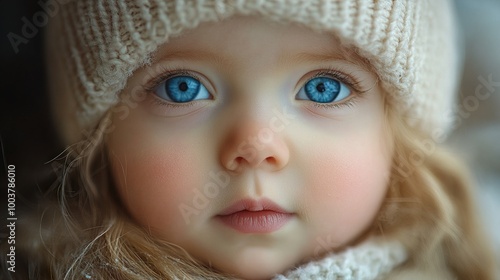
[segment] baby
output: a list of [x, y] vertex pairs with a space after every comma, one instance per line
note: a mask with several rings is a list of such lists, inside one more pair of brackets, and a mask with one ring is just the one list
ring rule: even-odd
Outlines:
[[71, 149], [60, 185], [52, 192], [54, 213], [49, 224], [50, 233], [42, 236], [45, 246], [30, 249], [40, 256], [39, 273], [53, 279], [476, 279], [492, 279], [492, 261], [475, 219], [470, 186], [460, 165], [440, 145], [448, 133], [453, 120], [451, 109], [458, 71], [454, 24], [449, 1], [372, 1], [366, 0], [266, 1], [77, 0], [64, 5], [47, 30], [47, 61], [55, 121], [63, 139]]

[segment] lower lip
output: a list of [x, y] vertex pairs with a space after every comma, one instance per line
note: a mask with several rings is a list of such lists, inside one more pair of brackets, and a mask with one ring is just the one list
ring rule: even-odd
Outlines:
[[226, 225], [238, 231], [245, 233], [270, 233], [275, 231], [279, 229], [283, 226], [292, 218], [292, 214], [269, 211], [263, 210], [265, 211], [241, 211], [228, 215], [218, 216], [219, 219]]

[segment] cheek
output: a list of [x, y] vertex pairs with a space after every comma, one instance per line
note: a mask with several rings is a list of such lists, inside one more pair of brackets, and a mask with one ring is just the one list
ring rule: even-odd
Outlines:
[[306, 211], [315, 222], [316, 235], [325, 236], [332, 242], [332, 247], [341, 246], [358, 235], [371, 224], [377, 212], [386, 193], [390, 168], [390, 156], [381, 149], [379, 145], [366, 143], [359, 141], [346, 141], [343, 145], [323, 146], [328, 148], [316, 152], [309, 162], [313, 163], [307, 170], [309, 185], [307, 193], [307, 207]]
[[130, 145], [136, 148], [134, 150], [119, 144], [112, 154], [112, 162], [113, 174], [116, 181], [118, 192], [128, 211], [139, 223], [153, 229], [162, 232], [170, 229], [172, 224], [179, 224], [183, 222], [179, 207], [183, 203], [185, 203], [193, 197], [193, 189], [197, 184], [198, 179], [192, 162], [196, 162], [192, 150], [180, 141], [169, 142], [162, 142], [161, 146], [151, 145], [146, 149], [138, 149], [136, 145]]

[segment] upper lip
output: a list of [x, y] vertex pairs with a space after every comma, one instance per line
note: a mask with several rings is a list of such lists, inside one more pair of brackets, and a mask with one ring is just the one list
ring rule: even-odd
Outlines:
[[230, 215], [242, 211], [271, 211], [279, 213], [290, 213], [285, 210], [274, 202], [267, 198], [263, 198], [258, 200], [252, 199], [243, 199], [236, 202], [230, 206], [226, 208], [217, 215], [221, 216]]

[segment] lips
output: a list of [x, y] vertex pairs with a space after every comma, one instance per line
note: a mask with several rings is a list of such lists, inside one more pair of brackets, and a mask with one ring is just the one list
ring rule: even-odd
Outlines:
[[288, 212], [270, 200], [266, 199], [257, 200], [245, 199], [237, 202], [225, 209], [215, 217], [225, 225], [238, 231], [244, 233], [270, 233], [276, 231], [285, 225], [293, 216], [293, 214]]

